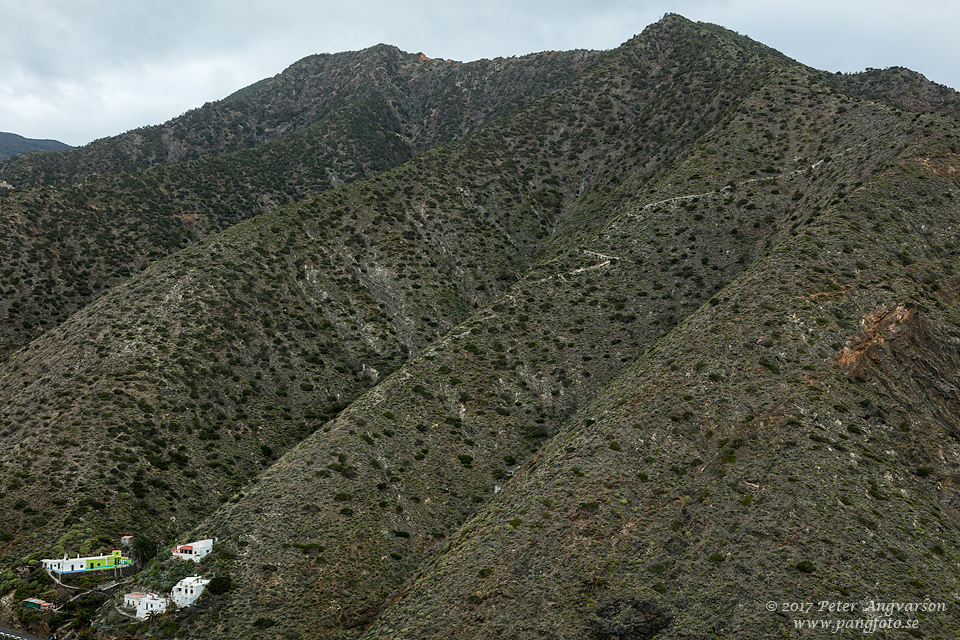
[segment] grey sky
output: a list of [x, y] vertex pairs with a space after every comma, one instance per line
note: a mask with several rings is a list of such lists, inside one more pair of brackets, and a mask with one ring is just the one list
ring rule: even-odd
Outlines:
[[785, 3], [778, 0], [487, 0], [408, 0], [404, 2], [377, 0], [43, 0], [0, 0], [0, 129], [33, 138], [54, 138], [74, 146], [141, 126], [157, 124], [279, 71], [309, 54], [361, 49], [382, 42], [425, 55], [465, 61], [557, 49], [608, 49], [618, 46], [669, 11], [694, 20], [716, 23], [764, 43], [807, 65], [832, 71], [860, 71], [867, 67], [906, 66], [950, 87], [960, 87], [960, 40], [954, 33], [960, 22], [960, 4], [955, 1], [819, 0]]

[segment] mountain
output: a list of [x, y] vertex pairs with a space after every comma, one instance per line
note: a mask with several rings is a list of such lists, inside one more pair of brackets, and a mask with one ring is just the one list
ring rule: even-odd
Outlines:
[[68, 149], [70, 146], [55, 140], [45, 140], [29, 139], [13, 133], [0, 132], [0, 160], [4, 160], [31, 151], [58, 151]]
[[[0, 189], [0, 218], [4, 238], [0, 243], [7, 262], [0, 279], [0, 358], [6, 357], [148, 264], [200, 239], [260, 213], [395, 167], [429, 147], [476, 129], [505, 110], [555, 86], [587, 65], [597, 54], [586, 52], [559, 52], [463, 64], [432, 60], [380, 45], [361, 52], [307, 58], [276, 77], [261, 82], [214, 105], [208, 105], [161, 126], [138, 130], [57, 154], [32, 155], [0, 164], [0, 179], [19, 188], [11, 193]], [[260, 137], [244, 137], [244, 131], [264, 130]]]
[[[408, 158], [442, 142], [458, 138], [480, 127], [489, 118], [498, 116], [553, 88], [588, 65], [598, 53], [589, 51], [545, 52], [519, 57], [462, 63], [407, 53], [388, 45], [378, 45], [362, 51], [307, 56], [273, 78], [264, 79], [217, 102], [208, 103], [162, 125], [141, 128], [56, 155], [25, 158], [0, 163], [0, 179], [17, 187], [81, 181], [101, 174], [138, 171], [158, 164], [216, 157], [225, 153], [258, 147], [300, 130], [314, 130], [299, 144], [324, 145], [326, 149], [314, 149], [309, 161], [324, 165], [334, 183], [354, 177], [365, 166], [355, 166], [357, 152], [365, 162], [382, 160], [401, 148]], [[355, 136], [360, 140], [340, 141], [340, 135]]]
[[[955, 96], [911, 102], [901, 84], [869, 83], [870, 95], [723, 28], [671, 15], [497, 118], [362, 180], [298, 196], [150, 262], [8, 356], [0, 369], [0, 463], [9, 480], [1, 497], [4, 592], [37, 597], [51, 588], [37, 571], [12, 571], [51, 554], [96, 552], [130, 531], [168, 545], [212, 536], [219, 541], [199, 569], [234, 585], [154, 624], [155, 633], [201, 638], [596, 638], [793, 637], [812, 622], [834, 627], [896, 620], [922, 636], [954, 636], [960, 520], [957, 365], [960, 197]], [[200, 168], [227, 162], [246, 172], [253, 149], [108, 178], [122, 184], [173, 170], [186, 186]], [[158, 558], [136, 580], [161, 591], [182, 569]], [[39, 208], [83, 190], [86, 183], [24, 189]], [[309, 158], [293, 137], [261, 146], [280, 158]], [[101, 618], [102, 634], [140, 633], [144, 630]], [[870, 601], [906, 605], [880, 618], [866, 608]], [[122, 210], [98, 187], [98, 209]], [[808, 603], [817, 608], [806, 617], [788, 603]]]

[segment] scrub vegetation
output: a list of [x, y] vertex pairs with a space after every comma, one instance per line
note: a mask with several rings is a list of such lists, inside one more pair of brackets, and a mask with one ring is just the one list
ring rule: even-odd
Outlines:
[[[958, 243], [960, 239], [960, 122], [952, 112], [956, 97], [901, 69], [876, 82], [815, 71], [725, 29], [669, 15], [615, 51], [544, 54], [504, 62], [504, 97], [478, 111], [485, 86], [499, 86], [492, 70], [481, 84], [444, 85], [444, 78], [470, 78], [467, 66], [375, 49], [389, 63], [370, 71], [378, 88], [416, 63], [432, 69], [438, 112], [355, 86], [374, 118], [337, 141], [355, 148], [349, 184], [329, 182], [330, 163], [308, 180], [298, 168], [329, 149], [305, 140], [333, 122], [300, 110], [303, 127], [248, 150], [231, 137], [196, 152], [203, 158], [11, 192], [3, 198], [4, 223], [31, 230], [28, 209], [53, 226], [67, 193], [82, 193], [91, 216], [132, 210], [138, 190], [114, 201], [115, 185], [155, 183], [172, 205], [202, 207], [193, 237], [180, 227], [152, 260], [121, 259], [74, 308], [63, 307], [64, 276], [43, 275], [83, 235], [20, 236], [38, 295], [14, 306], [23, 288], [9, 287], [7, 309], [49, 318], [39, 327], [8, 324], [12, 342], [0, 373], [0, 463], [8, 479], [0, 495], [3, 562], [11, 570], [78, 543], [93, 551], [129, 530], [170, 543], [216, 536], [218, 549], [203, 565], [221, 586], [195, 610], [149, 628], [193, 638], [608, 638], [777, 637], [790, 635], [791, 619], [765, 610], [766, 602], [855, 600], [947, 602], [947, 613], [920, 616], [925, 637], [955, 635], [960, 498], [954, 489], [960, 462]], [[276, 157], [274, 189], [196, 186], [233, 168], [267, 180], [266, 159]], [[223, 101], [218, 108], [281, 92], [283, 74]], [[263, 193], [269, 207], [237, 206], [219, 219], [207, 207]], [[160, 557], [143, 576], [170, 581]], [[130, 249], [113, 226], [103, 246]], [[316, 74], [336, 74], [327, 58], [310, 61]], [[372, 133], [392, 116], [396, 135]]]

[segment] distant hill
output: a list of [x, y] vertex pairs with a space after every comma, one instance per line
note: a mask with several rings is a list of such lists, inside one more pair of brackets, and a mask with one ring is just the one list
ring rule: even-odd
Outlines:
[[71, 148], [70, 146], [55, 140], [43, 139], [45, 140], [30, 139], [16, 134], [4, 132], [0, 132], [0, 160], [4, 160], [31, 151], [58, 151]]
[[845, 93], [860, 98], [885, 102], [910, 111], [916, 111], [957, 114], [960, 110], [960, 94], [952, 88], [932, 82], [917, 72], [901, 67], [892, 67], [885, 69], [868, 69], [862, 72], [850, 74], [824, 74], [825, 79]]

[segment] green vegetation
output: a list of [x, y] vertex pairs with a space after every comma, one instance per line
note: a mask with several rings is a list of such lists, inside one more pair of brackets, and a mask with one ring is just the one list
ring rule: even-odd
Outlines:
[[[63, 182], [7, 193], [9, 273], [2, 275], [9, 332], [19, 340], [0, 367], [3, 584], [20, 594], [50, 591], [38, 572], [16, 573], [52, 553], [95, 551], [128, 530], [160, 543], [216, 535], [217, 551], [201, 563], [210, 597], [175, 627], [162, 620], [148, 632], [200, 638], [394, 637], [779, 637], [785, 622], [755, 604], [819, 597], [936, 598], [960, 591], [955, 572], [960, 536], [950, 496], [956, 473], [956, 406], [960, 200], [956, 117], [894, 108], [933, 89], [869, 86], [871, 101], [858, 99], [849, 86], [722, 28], [668, 16], [620, 48], [600, 54], [548, 54], [462, 66], [387, 49], [308, 59], [285, 76], [256, 85], [171, 127], [210, 119], [210, 144], [195, 146], [197, 158], [69, 184], [67, 164], [97, 150], [62, 156]], [[308, 94], [337, 86], [339, 103], [326, 103], [287, 136], [266, 143], [278, 87], [288, 80]], [[192, 566], [156, 557], [137, 579], [162, 587]], [[179, 211], [201, 231], [158, 234], [152, 224]], [[66, 307], [68, 263], [91, 290], [81, 304]], [[923, 632], [950, 638], [959, 630], [949, 616], [927, 616]], [[158, 250], [122, 253], [147, 238]], [[925, 104], [950, 113], [950, 96]], [[349, 61], [365, 73], [333, 74]], [[335, 149], [344, 172], [331, 177]]]

